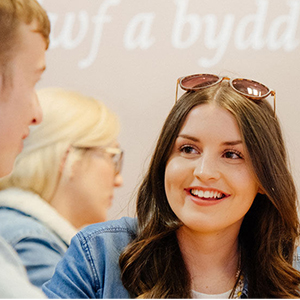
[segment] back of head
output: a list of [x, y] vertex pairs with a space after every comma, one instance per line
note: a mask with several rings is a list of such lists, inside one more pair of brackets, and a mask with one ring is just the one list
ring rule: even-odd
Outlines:
[[68, 158], [70, 162], [75, 159], [79, 159], [80, 155], [72, 147], [82, 147], [87, 148], [92, 147], [107, 146], [116, 140], [119, 132], [119, 122], [115, 114], [110, 111], [104, 104], [94, 99], [73, 91], [69, 91], [58, 88], [47, 88], [37, 92], [44, 116], [42, 123], [37, 126], [32, 127], [29, 137], [24, 142], [24, 148], [21, 154], [17, 158], [13, 173], [0, 181], [0, 189], [4, 189], [10, 187], [17, 187], [32, 191], [38, 194], [44, 199], [49, 201], [54, 192], [59, 180], [59, 169], [62, 161], [69, 150]]
[[18, 46], [18, 30], [21, 23], [30, 24], [33, 22], [36, 22], [36, 31], [41, 34], [44, 38], [48, 47], [49, 43], [50, 23], [47, 15], [45, 11], [41, 6], [36, 0], [1, 0], [0, 3], [0, 71], [3, 67], [3, 65], [7, 63], [10, 59], [14, 52]]

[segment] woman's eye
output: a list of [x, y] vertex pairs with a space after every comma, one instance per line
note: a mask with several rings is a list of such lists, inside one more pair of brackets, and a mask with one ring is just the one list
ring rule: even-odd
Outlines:
[[225, 158], [232, 159], [243, 159], [243, 156], [241, 152], [237, 151], [225, 151], [224, 156]]
[[193, 147], [188, 145], [184, 145], [186, 146], [182, 146], [180, 149], [180, 153], [181, 152], [184, 154], [197, 154], [200, 152], [198, 151]]

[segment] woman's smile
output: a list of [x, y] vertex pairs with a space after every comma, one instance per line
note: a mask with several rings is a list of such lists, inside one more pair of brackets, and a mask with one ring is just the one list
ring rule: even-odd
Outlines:
[[198, 205], [205, 205], [203, 206], [210, 205], [214, 205], [219, 203], [225, 199], [230, 196], [230, 195], [220, 190], [212, 188], [196, 187], [192, 187], [185, 189], [185, 190], [187, 194], [194, 203]]

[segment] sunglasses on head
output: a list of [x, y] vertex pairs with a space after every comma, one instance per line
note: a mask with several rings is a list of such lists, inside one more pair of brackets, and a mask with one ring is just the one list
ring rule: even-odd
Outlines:
[[229, 80], [230, 86], [238, 93], [252, 100], [260, 100], [265, 98], [269, 96], [269, 95], [273, 96], [274, 102], [274, 115], [276, 110], [276, 95], [275, 91], [270, 89], [263, 84], [249, 79], [245, 79], [241, 78], [231, 79], [228, 77], [224, 77], [216, 75], [210, 74], [196, 74], [179, 78], [177, 81], [176, 92], [176, 97], [175, 101], [177, 102], [178, 94], [178, 86], [180, 86], [183, 90], [188, 91], [196, 91], [210, 87], [219, 84], [224, 80]]

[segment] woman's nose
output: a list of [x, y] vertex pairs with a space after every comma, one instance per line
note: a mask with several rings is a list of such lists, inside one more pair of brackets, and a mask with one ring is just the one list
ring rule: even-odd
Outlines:
[[114, 185], [115, 187], [119, 187], [123, 185], [123, 178], [121, 174], [119, 173], [115, 175]]
[[220, 177], [220, 171], [218, 167], [218, 163], [216, 159], [213, 157], [209, 155], [203, 155], [195, 162], [196, 164], [194, 171], [194, 176], [196, 177], [203, 182], [209, 181], [212, 180], [218, 180]]

